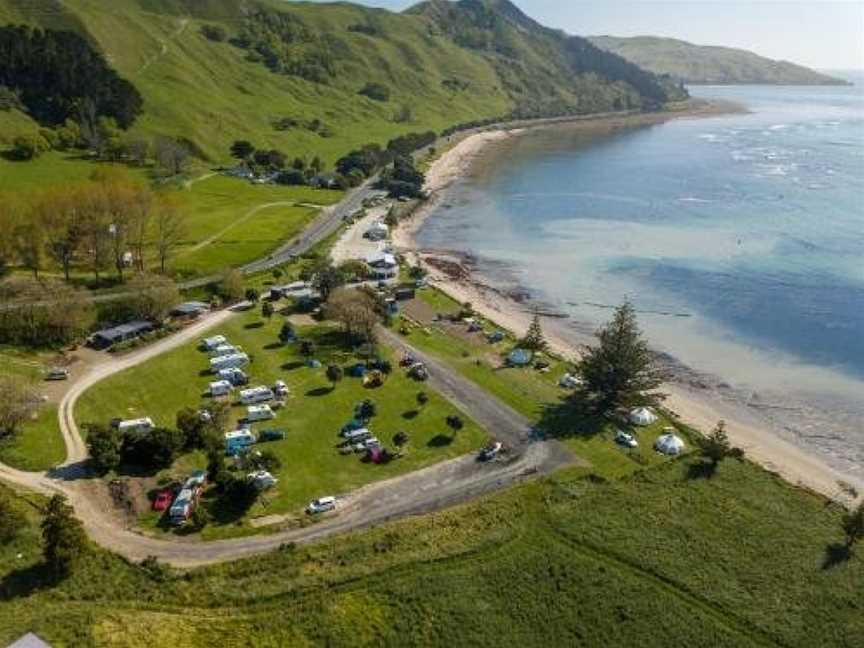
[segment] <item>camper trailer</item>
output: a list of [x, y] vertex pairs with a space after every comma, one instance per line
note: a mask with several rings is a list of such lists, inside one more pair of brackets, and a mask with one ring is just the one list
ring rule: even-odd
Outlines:
[[247, 414], [246, 419], [248, 422], [252, 422], [268, 420], [275, 418], [275, 414], [271, 409], [269, 405], [251, 405], [247, 407]]
[[139, 432], [148, 432], [154, 429], [155, 426], [151, 418], [147, 417], [128, 420], [123, 420], [118, 423], [117, 428], [120, 433]]
[[241, 368], [245, 366], [249, 363], [249, 358], [247, 354], [243, 353], [234, 353], [236, 354], [226, 355], [210, 359], [210, 368], [215, 374], [224, 369]]
[[233, 385], [228, 380], [219, 380], [221, 381], [211, 382], [209, 386], [209, 392], [212, 397], [219, 397], [229, 395], [233, 388]]
[[183, 524], [187, 521], [194, 511], [197, 503], [196, 491], [189, 488], [183, 488], [180, 492], [169, 509], [169, 517], [172, 525], [179, 526]]
[[220, 380], [229, 382], [233, 386], [240, 386], [248, 383], [248, 377], [242, 369], [234, 368], [219, 370], [218, 375]]
[[249, 405], [267, 402], [274, 399], [274, 395], [272, 390], [265, 386], [257, 386], [252, 388], [242, 390], [240, 393], [240, 402], [245, 405]]
[[228, 343], [219, 345], [208, 351], [208, 355], [212, 358], [239, 353], [240, 349]]
[[201, 346], [205, 351], [209, 351], [221, 345], [227, 344], [227, 340], [225, 336], [221, 335], [217, 335], [212, 337], [206, 338], [201, 341]]
[[247, 429], [238, 430], [230, 432], [224, 434], [226, 454], [230, 455], [234, 455], [255, 444], [257, 439], [252, 431]]

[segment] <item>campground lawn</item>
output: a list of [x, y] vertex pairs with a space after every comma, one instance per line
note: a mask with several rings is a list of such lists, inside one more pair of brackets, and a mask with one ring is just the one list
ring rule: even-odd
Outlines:
[[27, 471], [45, 471], [63, 462], [66, 457], [66, 449], [58, 422], [57, 407], [53, 404], [42, 404], [34, 419], [24, 423], [19, 431], [11, 438], [0, 441], [0, 461], [14, 468]]
[[[468, 333], [466, 324], [440, 321], [423, 321], [409, 314], [407, 318], [400, 316], [394, 318], [393, 330], [400, 331], [404, 325], [409, 332], [405, 339], [420, 350], [427, 352], [446, 362], [465, 377], [479, 385], [537, 424], [547, 435], [556, 437], [572, 449], [575, 454], [591, 463], [591, 471], [606, 478], [620, 478], [646, 467], [663, 463], [666, 459], [653, 450], [653, 444], [666, 427], [674, 425], [685, 441], [692, 440], [691, 431], [661, 414], [657, 423], [644, 427], [630, 426], [615, 420], [598, 416], [568, 398], [573, 391], [559, 387], [558, 382], [571, 365], [548, 353], [541, 357], [550, 364], [548, 373], [542, 373], [530, 367], [514, 368], [504, 366], [505, 357], [518, 343], [511, 333], [498, 328], [494, 323], [475, 315], [475, 320], [483, 326], [484, 332]], [[425, 287], [417, 292], [417, 303], [406, 307], [405, 312], [428, 316], [435, 313], [454, 315], [462, 309], [457, 302], [439, 290]], [[615, 443], [614, 438], [618, 428], [633, 433], [640, 446], [634, 449], [625, 448]], [[493, 345], [483, 335], [500, 329], [506, 337]]]
[[[278, 314], [271, 322], [262, 322], [259, 308], [237, 316], [207, 335], [224, 334], [231, 342], [242, 347], [251, 356], [250, 385], [273, 385], [276, 379], [285, 380], [291, 392], [285, 408], [278, 410], [276, 420], [255, 424], [253, 429], [277, 428], [286, 430], [285, 440], [258, 444], [257, 449], [270, 449], [282, 460], [278, 486], [265, 494], [246, 517], [295, 512], [315, 497], [348, 492], [366, 483], [405, 473], [479, 448], [487, 437], [482, 429], [423, 384], [410, 380], [394, 361], [394, 370], [383, 386], [376, 389], [364, 388], [360, 379], [347, 376], [333, 388], [324, 374], [329, 362], [348, 367], [360, 358], [344, 347], [342, 333], [327, 325], [298, 327], [299, 336], [315, 341], [320, 368], [307, 367], [296, 343], [282, 347], [276, 339], [283, 320]], [[107, 422], [114, 417], [132, 418], [149, 415], [157, 425], [174, 426], [177, 411], [185, 406], [199, 407], [207, 402], [206, 390], [213, 376], [205, 372], [209, 359], [191, 343], [96, 384], [79, 399], [75, 414], [77, 422]], [[340, 455], [336, 447], [339, 429], [352, 418], [354, 406], [366, 398], [374, 401], [379, 411], [368, 426], [384, 445], [393, 449], [392, 437], [399, 431], [407, 432], [410, 440], [404, 448], [404, 457], [383, 465], [362, 463], [358, 454]], [[214, 525], [205, 529], [204, 538], [251, 531], [236, 520], [224, 520], [214, 507]], [[157, 476], [161, 481], [184, 477], [192, 468], [203, 467], [204, 457], [198, 453], [191, 458], [181, 458], [173, 468]], [[445, 423], [446, 416], [459, 413], [466, 426], [455, 435]], [[425, 390], [431, 399], [422, 407], [417, 407], [416, 394]], [[245, 415], [245, 407], [236, 405], [232, 413], [238, 419]]]

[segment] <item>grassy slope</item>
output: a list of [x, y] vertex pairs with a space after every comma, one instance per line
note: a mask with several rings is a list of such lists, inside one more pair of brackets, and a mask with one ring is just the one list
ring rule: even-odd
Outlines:
[[38, 516], [29, 508], [30, 522], [14, 545], [0, 548], [0, 642], [32, 629], [53, 643], [84, 646], [462, 645], [471, 644], [573, 646], [619, 645], [670, 646], [855, 646], [864, 630], [860, 584], [864, 571], [862, 557], [824, 569], [825, 547], [838, 539], [838, 511], [749, 464], [727, 461], [712, 480], [687, 480], [687, 459], [640, 474], [622, 482], [598, 483], [564, 474], [446, 512], [403, 521], [313, 545], [192, 572], [184, 576], [154, 575], [99, 551], [71, 579], [55, 587], [38, 588]]
[[[274, 421], [254, 425], [255, 429], [277, 427], [287, 430], [287, 439], [262, 446], [277, 452], [283, 462], [278, 489], [268, 494], [269, 507], [253, 509], [253, 514], [295, 511], [315, 496], [349, 491], [363, 484], [406, 472], [477, 449], [486, 437], [478, 426], [470, 422], [453, 438], [444, 421], [456, 409], [430, 391], [430, 402], [413, 419], [402, 416], [417, 409], [416, 394], [424, 388], [395, 370], [382, 389], [364, 389], [359, 379], [347, 377], [331, 392], [323, 369], [305, 368], [296, 344], [288, 347], [274, 346], [281, 323], [280, 317], [257, 329], [260, 319], [256, 310], [236, 319], [211, 334], [222, 333], [253, 356], [250, 372], [253, 384], [272, 385], [278, 377], [286, 381], [292, 393], [287, 405]], [[78, 422], [107, 421], [116, 416], [128, 417], [150, 416], [160, 425], [173, 425], [176, 412], [184, 406], [199, 406], [212, 376], [198, 373], [207, 366], [207, 355], [189, 345], [105, 380], [84, 393], [75, 412]], [[390, 448], [393, 434], [404, 429], [411, 438], [404, 458], [381, 467], [360, 463], [358, 455], [340, 456], [335, 448], [338, 430], [351, 418], [354, 405], [367, 397], [376, 402], [379, 412], [369, 427]], [[356, 359], [337, 345], [341, 337], [332, 335], [332, 329], [307, 329], [300, 334], [318, 340], [318, 357], [325, 365], [331, 361], [347, 365]], [[245, 406], [233, 409], [238, 417], [245, 413]]]
[[[349, 25], [365, 22], [372, 11], [359, 6], [269, 2], [296, 15], [314, 27], [334, 34], [350, 51], [351, 63], [342, 63], [343, 71], [332, 84], [323, 85], [269, 72], [263, 65], [244, 61], [245, 52], [226, 43], [212, 43], [198, 33], [202, 24], [221, 24], [232, 34], [239, 28], [239, 3], [222, 0], [184, 5], [181, 1], [117, 0], [109, 8], [100, 0], [63, 0], [67, 8], [84, 25], [115, 68], [138, 87], [145, 99], [145, 112], [132, 131], [140, 134], [169, 133], [189, 138], [214, 159], [225, 160], [229, 143], [243, 136], [263, 146], [279, 148], [293, 155], [319, 156], [330, 163], [353, 147], [371, 141], [384, 142], [402, 132], [443, 128], [457, 122], [506, 113], [512, 106], [487, 62], [441, 38], [428, 37], [423, 19], [382, 12], [373, 12], [386, 33], [386, 38], [375, 38], [347, 31]], [[308, 120], [319, 118], [334, 131], [334, 137], [325, 139], [302, 128], [279, 133], [272, 128], [271, 119], [285, 116]], [[390, 101], [381, 104], [359, 96], [356, 91], [368, 81], [384, 82], [394, 91]], [[44, 13], [27, 11], [20, 3], [17, 13], [9, 10], [11, 0], [1, 0], [0, 18], [41, 23]], [[457, 77], [472, 84], [468, 91], [452, 94], [441, 86], [442, 79]], [[414, 107], [413, 122], [394, 124], [393, 114], [404, 102]]]
[[597, 46], [617, 54], [650, 71], [660, 74], [669, 74], [690, 83], [738, 84], [819, 85], [843, 84], [844, 82], [802, 66], [766, 58], [745, 50], [723, 47], [695, 45], [681, 40], [646, 36], [626, 38], [607, 36], [598, 36], [588, 38]]

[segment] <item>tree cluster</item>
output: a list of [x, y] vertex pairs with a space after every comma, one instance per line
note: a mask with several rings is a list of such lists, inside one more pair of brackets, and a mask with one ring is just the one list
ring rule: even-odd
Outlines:
[[70, 31], [41, 30], [30, 26], [0, 26], [0, 85], [14, 90], [27, 111], [35, 120], [44, 125], [61, 125], [68, 119], [80, 121], [89, 104], [97, 116], [112, 117], [121, 128], [128, 128], [142, 111], [143, 99], [132, 84], [118, 76], [102, 56], [84, 37]]
[[37, 279], [15, 276], [0, 283], [0, 343], [38, 347], [56, 346], [70, 343], [81, 338], [96, 322], [96, 311], [88, 292], [71, 286], [53, 278]]
[[378, 187], [387, 191], [389, 196], [393, 198], [420, 198], [424, 196], [423, 187], [425, 183], [425, 175], [416, 168], [412, 157], [401, 155], [395, 158], [393, 165], [382, 172]]
[[17, 433], [21, 424], [30, 419], [33, 414], [37, 409], [40, 401], [38, 392], [33, 384], [18, 376], [11, 374], [7, 375], [0, 375], [0, 441]]
[[46, 566], [53, 577], [57, 579], [67, 578], [84, 555], [88, 547], [88, 542], [81, 522], [75, 518], [72, 507], [68, 505], [64, 496], [60, 495], [54, 495], [47, 504], [41, 526], [43, 545], [43, 554]]
[[340, 323], [346, 335], [353, 341], [358, 343], [375, 342], [375, 330], [381, 319], [377, 304], [369, 294], [363, 291], [346, 288], [340, 288], [331, 295], [325, 307], [325, 316]]
[[543, 333], [540, 321], [539, 315], [535, 313], [531, 323], [524, 337], [520, 342], [520, 347], [536, 352], [546, 351], [548, 345]]
[[111, 170], [96, 173], [89, 181], [49, 188], [32, 194], [25, 200], [14, 195], [0, 196], [0, 267], [15, 261], [31, 271], [35, 277], [52, 262], [62, 269], [68, 281], [73, 265], [78, 264], [92, 271], [96, 279], [109, 267], [113, 267], [121, 281], [129, 263], [140, 272], [144, 270], [148, 250], [155, 252], [161, 272], [165, 271], [168, 260], [185, 234], [184, 216], [171, 199], [154, 195], [152, 191], [134, 181], [123, 170]]

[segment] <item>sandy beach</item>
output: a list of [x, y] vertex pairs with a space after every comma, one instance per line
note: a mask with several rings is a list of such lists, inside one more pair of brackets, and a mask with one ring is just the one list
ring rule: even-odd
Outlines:
[[[469, 259], [450, 257], [450, 262], [433, 267], [428, 261], [447, 256], [440, 251], [419, 249], [415, 237], [423, 223], [442, 203], [451, 184], [470, 170], [472, 164], [494, 144], [508, 138], [519, 137], [531, 125], [517, 124], [512, 127], [468, 133], [451, 141], [451, 146], [436, 159], [427, 172], [427, 189], [431, 198], [407, 221], [403, 222], [393, 234], [393, 245], [410, 259], [423, 261], [430, 273], [430, 283], [461, 302], [468, 301], [486, 317], [519, 335], [527, 329], [533, 312], [519, 298], [485, 282], [473, 272]], [[834, 498], [842, 498], [838, 482], [847, 482], [864, 492], [864, 481], [843, 474], [806, 450], [777, 435], [766, 422], [744, 405], [730, 400], [714, 390], [693, 387], [684, 380], [674, 381], [664, 388], [669, 395], [666, 406], [684, 421], [703, 431], [711, 430], [720, 418], [726, 420], [728, 433], [734, 444], [744, 449], [748, 457], [790, 482]], [[579, 129], [594, 134], [612, 133], [619, 129], [685, 118], [696, 118], [732, 112], [741, 108], [730, 104], [699, 102], [690, 109], [674, 113], [643, 114], [582, 119], [554, 125], [555, 128]], [[587, 328], [560, 318], [544, 316], [543, 324], [552, 349], [565, 358], [577, 359], [579, 347], [592, 339]]]

